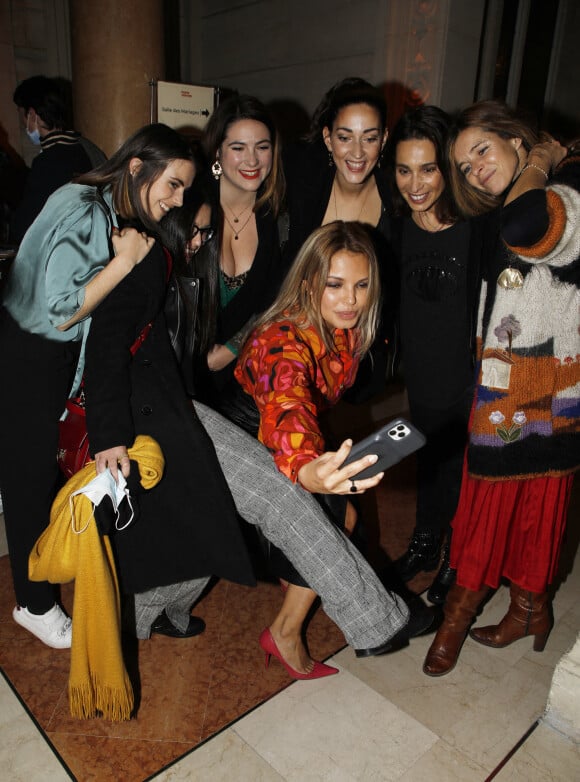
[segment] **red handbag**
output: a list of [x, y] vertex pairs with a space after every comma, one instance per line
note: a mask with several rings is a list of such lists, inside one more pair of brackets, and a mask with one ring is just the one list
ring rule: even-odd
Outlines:
[[[65, 406], [66, 417], [59, 422], [59, 444], [57, 454], [57, 462], [61, 470], [68, 479], [83, 467], [90, 461], [90, 446], [87, 434], [84, 389], [84, 379], [81, 383], [79, 395], [68, 399]], [[152, 322], [146, 324], [129, 350], [133, 356], [145, 340], [152, 327]], [[166, 248], [162, 246], [167, 266], [166, 281], [169, 281], [173, 263], [171, 256]]]
[[[68, 399], [65, 406], [66, 417], [59, 422], [59, 442], [57, 454], [57, 462], [64, 475], [68, 479], [86, 465], [90, 460], [90, 446], [87, 432], [84, 390], [84, 381], [82, 381], [79, 395]], [[146, 338], [153, 324], [149, 322], [143, 329], [131, 347], [131, 355], [135, 354]]]

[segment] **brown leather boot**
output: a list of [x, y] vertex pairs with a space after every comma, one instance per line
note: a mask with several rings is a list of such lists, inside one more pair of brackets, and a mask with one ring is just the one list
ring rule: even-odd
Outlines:
[[470, 632], [470, 636], [475, 640], [484, 645], [497, 648], [505, 647], [517, 640], [529, 635], [534, 635], [533, 650], [539, 652], [543, 651], [549, 634], [553, 625], [553, 620], [550, 601], [547, 593], [535, 593], [524, 590], [513, 582], [510, 586], [511, 602], [507, 613], [498, 625], [475, 628]]
[[469, 590], [454, 583], [448, 593], [444, 607], [444, 619], [426, 656], [423, 668], [424, 673], [431, 676], [441, 676], [446, 674], [454, 668], [467, 633], [481, 603], [488, 591], [487, 587], [477, 591]]

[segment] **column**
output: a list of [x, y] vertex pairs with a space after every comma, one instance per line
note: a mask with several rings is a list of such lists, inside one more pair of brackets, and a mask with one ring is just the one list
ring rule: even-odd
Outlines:
[[[484, 0], [472, 0], [468, 3], [463, 0], [392, 0], [387, 6], [385, 18], [384, 51], [383, 57], [390, 125], [398, 119], [405, 109], [425, 103], [439, 105], [442, 109], [453, 110], [472, 102], [477, 70], [484, 6]], [[381, 81], [381, 77], [375, 72], [375, 81]]]
[[84, 0], [70, 0], [73, 103], [76, 128], [110, 155], [138, 128], [151, 122], [151, 92], [150, 81], [164, 78], [164, 37], [162, 0], [101, 0], [97, 3]]

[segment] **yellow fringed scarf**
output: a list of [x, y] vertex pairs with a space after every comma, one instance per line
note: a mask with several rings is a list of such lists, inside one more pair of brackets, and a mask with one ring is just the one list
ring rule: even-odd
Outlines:
[[[69, 703], [72, 716], [79, 718], [91, 718], [99, 714], [112, 721], [130, 720], [134, 702], [133, 691], [123, 660], [121, 642], [120, 594], [109, 536], [100, 536], [93, 513], [93, 504], [84, 494], [72, 498], [75, 515], [72, 519], [69, 500], [72, 493], [82, 488], [95, 477], [95, 463], [90, 463], [72, 477], [59, 492], [52, 506], [50, 524], [40, 537], [29, 557], [29, 576], [31, 580], [65, 583], [75, 580], [71, 665], [69, 680]], [[150, 437], [139, 435], [128, 452], [131, 459], [138, 462], [142, 484], [146, 490], [156, 485], [162, 476], [164, 465], [163, 455], [157, 442]]]

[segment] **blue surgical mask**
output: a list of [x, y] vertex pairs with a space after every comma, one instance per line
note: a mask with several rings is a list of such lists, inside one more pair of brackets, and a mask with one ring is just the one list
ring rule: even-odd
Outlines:
[[26, 130], [27, 134], [30, 140], [34, 145], [39, 146], [40, 144], [40, 135], [38, 130], [37, 129], [32, 131]]
[[38, 128], [31, 130], [28, 129], [28, 118], [27, 116], [26, 132], [30, 140], [34, 145], [39, 146], [40, 144], [40, 134]]

